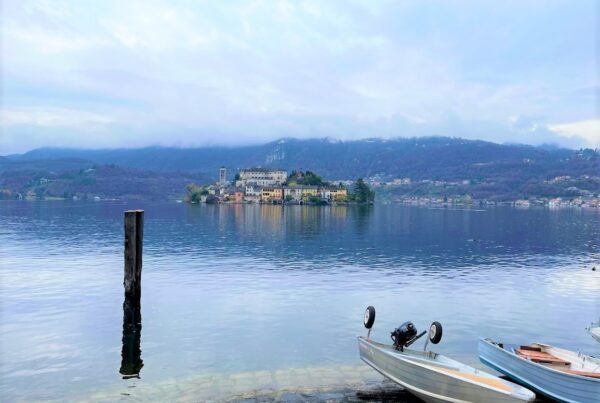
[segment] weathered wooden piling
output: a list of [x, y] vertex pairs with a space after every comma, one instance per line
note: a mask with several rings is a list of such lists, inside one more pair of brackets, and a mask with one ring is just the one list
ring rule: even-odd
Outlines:
[[142, 263], [144, 210], [130, 210], [124, 213], [124, 291], [122, 349], [122, 359], [120, 371], [124, 378], [138, 377], [143, 364], [140, 345], [141, 333], [141, 283]]
[[144, 210], [129, 210], [125, 211], [124, 224], [125, 237], [124, 242], [124, 278], [125, 298], [139, 304], [141, 297], [141, 283], [142, 263], [143, 241]]

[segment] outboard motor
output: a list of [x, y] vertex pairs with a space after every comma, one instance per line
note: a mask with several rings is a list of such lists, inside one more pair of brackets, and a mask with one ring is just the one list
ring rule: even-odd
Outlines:
[[417, 334], [417, 330], [413, 323], [409, 321], [402, 324], [391, 333], [391, 337], [394, 343], [394, 347], [398, 350], [403, 351], [403, 348], [409, 346], [426, 333], [425, 331], [418, 335]]
[[[391, 336], [395, 349], [403, 351], [404, 347], [408, 347], [428, 332], [424, 331], [417, 335], [417, 330], [413, 323], [409, 321], [402, 324], [391, 333]], [[426, 350], [427, 345], [430, 341], [434, 344], [438, 344], [442, 337], [442, 326], [439, 322], [435, 321], [430, 325], [429, 337], [425, 344], [424, 351]], [[367, 338], [368, 340], [375, 320], [375, 308], [372, 306], [368, 306], [364, 315], [364, 325], [368, 330]]]

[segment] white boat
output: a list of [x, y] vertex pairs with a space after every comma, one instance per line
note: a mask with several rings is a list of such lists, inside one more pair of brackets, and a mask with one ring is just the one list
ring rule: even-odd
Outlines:
[[494, 342], [489, 339], [479, 339], [479, 355], [481, 362], [502, 373], [508, 377], [546, 396], [556, 400], [567, 402], [600, 402], [600, 359], [544, 344], [536, 343], [525, 346], [509, 345]]
[[600, 342], [600, 320], [596, 322], [591, 324], [587, 329], [588, 333], [597, 341]]
[[[529, 402], [535, 400], [535, 394], [529, 390], [520, 386], [431, 351], [421, 351], [405, 348], [419, 338], [414, 328], [413, 336], [407, 340], [394, 339], [394, 332], [391, 332], [395, 347], [370, 340], [370, 329], [373, 323], [368, 317], [374, 318], [375, 311], [370, 306], [365, 316], [365, 325], [369, 330], [369, 335], [365, 337], [358, 337], [359, 350], [361, 359], [387, 378], [398, 384], [411, 393], [427, 402]], [[435, 321], [430, 330], [429, 341], [436, 343], [441, 339], [441, 325]], [[402, 328], [404, 324], [395, 333]]]

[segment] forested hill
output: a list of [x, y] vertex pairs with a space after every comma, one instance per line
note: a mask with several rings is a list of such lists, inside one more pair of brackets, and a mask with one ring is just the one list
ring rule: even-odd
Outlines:
[[359, 177], [379, 176], [383, 178], [408, 177], [414, 180], [426, 179], [443, 180], [477, 180], [502, 177], [506, 180], [521, 182], [533, 179], [540, 180], [562, 175], [578, 176], [585, 175], [598, 175], [599, 165], [599, 154], [597, 150], [574, 150], [516, 145], [503, 145], [489, 142], [440, 137], [384, 140], [374, 139], [347, 141], [283, 139], [262, 145], [231, 147], [176, 148], [152, 147], [137, 149], [84, 150], [49, 148], [37, 149], [21, 155], [13, 155], [8, 157], [11, 162], [46, 164], [71, 163], [76, 164], [84, 160], [99, 164], [115, 164], [119, 166], [144, 170], [171, 172], [182, 171], [203, 173], [210, 178], [216, 178], [219, 166], [228, 167], [231, 177], [237, 169], [257, 166], [309, 170], [314, 171], [329, 179], [353, 179]]

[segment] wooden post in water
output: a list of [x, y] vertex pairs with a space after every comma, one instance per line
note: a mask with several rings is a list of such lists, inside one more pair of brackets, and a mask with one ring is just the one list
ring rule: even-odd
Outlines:
[[124, 244], [124, 278], [125, 298], [139, 305], [141, 297], [141, 282], [142, 262], [143, 242], [144, 210], [129, 210], [125, 211], [124, 224], [125, 237]]
[[141, 283], [143, 240], [143, 224], [144, 210], [129, 210], [124, 213], [124, 287], [125, 291], [123, 309], [122, 361], [120, 371], [124, 378], [139, 377], [139, 373], [143, 365], [140, 346], [141, 330]]

